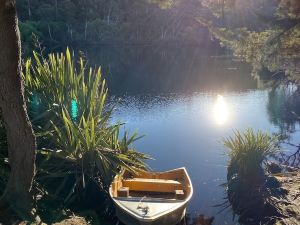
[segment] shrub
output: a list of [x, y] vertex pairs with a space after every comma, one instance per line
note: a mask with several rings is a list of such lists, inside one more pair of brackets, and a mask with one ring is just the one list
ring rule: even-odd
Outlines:
[[[32, 122], [38, 135], [39, 157], [43, 159], [38, 165], [37, 180], [50, 183], [54, 179], [60, 179], [59, 185], [56, 186], [57, 192], [61, 191], [66, 194], [66, 200], [70, 199], [76, 192], [85, 188], [91, 182], [98, 185], [102, 188], [107, 187], [114, 175], [124, 168], [132, 171], [143, 170], [147, 168], [144, 161], [150, 157], [134, 150], [130, 145], [139, 138], [136, 133], [130, 136], [125, 132], [124, 136], [119, 140], [121, 124], [110, 124], [110, 118], [114, 107], [109, 107], [106, 103], [108, 90], [104, 79], [102, 79], [100, 69], [87, 68], [81, 57], [76, 64], [68, 48], [65, 54], [49, 54], [47, 59], [34, 52], [33, 64], [31, 59], [27, 60], [23, 76], [26, 89], [26, 96]], [[66, 188], [70, 189], [66, 193]]]
[[245, 178], [254, 178], [259, 176], [263, 171], [263, 165], [269, 157], [274, 156], [279, 150], [277, 143], [277, 138], [274, 136], [272, 137], [260, 131], [256, 133], [251, 129], [247, 129], [244, 133], [237, 131], [234, 133], [234, 137], [230, 137], [224, 140], [224, 145], [230, 150], [228, 154], [229, 158], [228, 177], [232, 177], [236, 173], [241, 176]]

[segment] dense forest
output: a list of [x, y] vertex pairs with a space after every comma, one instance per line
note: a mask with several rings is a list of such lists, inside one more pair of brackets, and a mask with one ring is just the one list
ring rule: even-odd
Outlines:
[[[105, 45], [125, 46], [161, 44], [163, 46], [175, 44], [204, 46], [209, 44], [222, 45], [232, 50], [237, 57], [242, 58], [253, 65], [253, 74], [269, 77], [276, 72], [287, 72], [289, 80], [298, 81], [297, 54], [293, 54], [300, 48], [299, 39], [300, 3], [295, 0], [268, 1], [258, 0], [243, 1], [239, 0], [225, 0], [221, 1], [209, 0], [187, 0], [159, 1], [147, 0], [143, 1], [135, 0], [87, 0], [83, 1], [73, 0], [18, 0], [18, 14], [20, 20], [19, 24], [23, 46], [23, 52], [27, 55], [34, 49], [37, 43], [42, 43], [49, 53], [53, 50], [61, 50], [68, 46], [85, 50], [88, 46]], [[212, 42], [214, 36], [218, 41]]]
[[155, 1], [123, 0], [87, 0], [83, 1], [73, 0], [18, 0], [18, 10], [23, 46], [26, 52], [32, 48], [37, 39], [43, 43], [47, 48], [54, 49], [67, 46], [84, 46], [96, 44], [126, 44], [135, 45], [159, 43], [170, 44], [179, 43], [198, 44], [207, 39], [208, 33], [206, 29], [198, 23], [195, 19], [203, 9], [200, 1], [194, 0], [179, 1], [173, 4], [168, 4], [168, 2], [162, 2], [165, 4], [155, 4]]

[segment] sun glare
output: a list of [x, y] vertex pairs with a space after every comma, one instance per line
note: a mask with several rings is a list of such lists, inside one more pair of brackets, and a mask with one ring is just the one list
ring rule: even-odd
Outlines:
[[223, 96], [222, 95], [218, 95], [215, 103], [213, 109], [213, 114], [215, 122], [219, 125], [221, 125], [225, 124], [228, 120], [229, 114], [228, 106]]

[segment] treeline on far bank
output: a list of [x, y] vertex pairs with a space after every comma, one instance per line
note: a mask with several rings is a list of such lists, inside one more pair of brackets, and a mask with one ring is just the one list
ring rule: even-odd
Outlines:
[[147, 0], [57, 0], [17, 0], [19, 23], [24, 52], [31, 50], [36, 39], [44, 43], [42, 44], [51, 50], [67, 46], [84, 46], [94, 44], [130, 44], [134, 45], [159, 43], [168, 44], [176, 44], [180, 43], [191, 44], [198, 44], [210, 37], [207, 30], [200, 25], [195, 19], [199, 13], [203, 13], [203, 8], [200, 1], [196, 0], [177, 1], [171, 6], [167, 7], [164, 5], [155, 4]]

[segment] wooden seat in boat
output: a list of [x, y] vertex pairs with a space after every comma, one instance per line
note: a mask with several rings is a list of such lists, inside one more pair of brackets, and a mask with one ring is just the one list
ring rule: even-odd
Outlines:
[[161, 179], [156, 179], [138, 178], [135, 178], [131, 179], [125, 179], [121, 182], [123, 183], [123, 187], [127, 187], [130, 189], [128, 190], [136, 191], [155, 192], [169, 193], [173, 192], [173, 193], [177, 190], [182, 190], [183, 188], [183, 184], [178, 181], [173, 180]]

